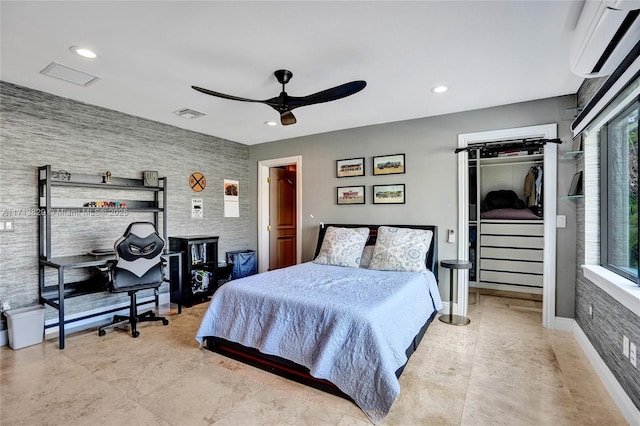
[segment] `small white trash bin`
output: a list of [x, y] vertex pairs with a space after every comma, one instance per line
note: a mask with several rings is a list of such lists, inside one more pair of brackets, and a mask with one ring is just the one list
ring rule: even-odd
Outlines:
[[14, 350], [43, 342], [44, 328], [44, 322], [45, 308], [42, 304], [37, 306], [15, 309], [4, 311], [7, 319], [9, 345]]

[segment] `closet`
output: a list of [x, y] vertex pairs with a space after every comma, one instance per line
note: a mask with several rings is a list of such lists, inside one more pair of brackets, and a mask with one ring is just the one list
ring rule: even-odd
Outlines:
[[539, 294], [543, 294], [544, 280], [545, 221], [544, 212], [544, 145], [558, 141], [537, 138], [532, 140], [527, 139], [487, 142], [469, 145], [464, 149], [468, 154], [468, 257], [472, 264], [469, 274], [469, 287]]
[[473, 263], [469, 275], [469, 287], [539, 294], [543, 294], [545, 221], [544, 212], [544, 143], [537, 141], [524, 140], [485, 142], [481, 144], [469, 144], [466, 149], [468, 153], [468, 258]]
[[[458, 274], [458, 290], [454, 310], [460, 315], [467, 315], [469, 287], [542, 294], [542, 326], [548, 328], [555, 328], [556, 258], [557, 166], [558, 139], [556, 123], [538, 125], [459, 134], [456, 152], [458, 167], [458, 259], [471, 259], [475, 268], [470, 273]], [[515, 191], [516, 197], [525, 202], [524, 180], [532, 167], [541, 167], [540, 208], [527, 218], [490, 218], [482, 214], [482, 203], [490, 191], [503, 189]], [[507, 142], [520, 144], [509, 148], [498, 146]], [[485, 147], [500, 148], [490, 154]], [[520, 214], [528, 214], [522, 208]]]

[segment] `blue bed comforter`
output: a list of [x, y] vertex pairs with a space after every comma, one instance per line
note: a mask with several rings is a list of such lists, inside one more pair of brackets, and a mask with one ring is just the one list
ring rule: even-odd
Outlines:
[[352, 398], [373, 423], [379, 423], [387, 414], [401, 389], [394, 372], [407, 362], [405, 350], [434, 311], [443, 308], [433, 273], [378, 271], [316, 264], [310, 262], [247, 277], [225, 284], [214, 295], [195, 338], [202, 344], [206, 336], [216, 336], [257, 349], [266, 354], [276, 355], [307, 367], [312, 376], [330, 381]]

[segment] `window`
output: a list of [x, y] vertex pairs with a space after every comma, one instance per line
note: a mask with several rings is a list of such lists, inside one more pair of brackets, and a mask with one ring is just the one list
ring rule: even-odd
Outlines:
[[638, 284], [638, 263], [639, 259], [638, 240], [638, 119], [639, 104], [637, 98], [633, 103], [605, 124], [600, 130], [601, 166], [601, 265], [606, 268]]

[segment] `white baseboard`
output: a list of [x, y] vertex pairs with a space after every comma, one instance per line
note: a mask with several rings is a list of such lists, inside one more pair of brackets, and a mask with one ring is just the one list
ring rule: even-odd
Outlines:
[[555, 317], [554, 321], [554, 325], [553, 329], [560, 331], [569, 332], [573, 333], [573, 331], [574, 327], [578, 325], [577, 324], [574, 319], [570, 318], [560, 317]]
[[[566, 331], [571, 331], [596, 372], [608, 391], [614, 401], [627, 421], [631, 425], [640, 425], [640, 411], [634, 404], [600, 356], [576, 321], [572, 319], [556, 317], [556, 329]], [[564, 330], [570, 323], [572, 324], [571, 330]]]

